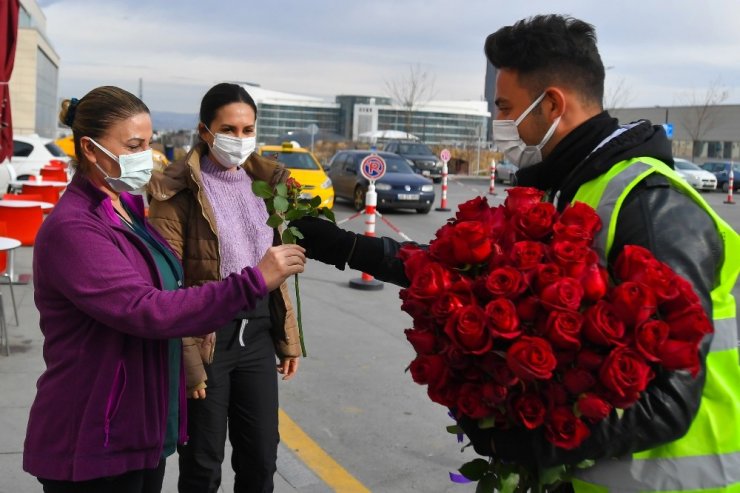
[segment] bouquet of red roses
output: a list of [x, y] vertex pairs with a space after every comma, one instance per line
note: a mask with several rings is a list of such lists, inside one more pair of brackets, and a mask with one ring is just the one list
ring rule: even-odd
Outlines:
[[[687, 370], [696, 375], [700, 365], [698, 347], [703, 337], [714, 330], [690, 284], [641, 246], [625, 246], [609, 274], [591, 244], [602, 223], [592, 207], [579, 202], [558, 213], [553, 205], [543, 201], [543, 192], [530, 188], [510, 188], [504, 205], [491, 208], [482, 196], [460, 205], [455, 217], [437, 231], [427, 250], [414, 245], [402, 247], [401, 254], [410, 286], [401, 291], [402, 309], [413, 317], [413, 327], [404, 332], [417, 353], [409, 368], [415, 382], [427, 386], [430, 399], [476, 421], [481, 428], [544, 428], [546, 440], [563, 449], [576, 448], [590, 434], [588, 423], [595, 423], [636, 403], [658, 370]], [[479, 482], [480, 491], [523, 489], [523, 472], [492, 459], [478, 459], [460, 468], [463, 476]], [[540, 477], [534, 481], [539, 486], [552, 480]]]

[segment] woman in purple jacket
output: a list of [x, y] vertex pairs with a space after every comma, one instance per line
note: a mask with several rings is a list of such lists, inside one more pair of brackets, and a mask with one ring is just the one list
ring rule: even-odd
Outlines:
[[231, 320], [237, 312], [250, 309], [288, 277], [303, 270], [305, 259], [302, 248], [292, 245], [271, 247], [255, 267], [247, 267], [221, 281], [183, 289], [181, 263], [160, 235], [145, 224], [142, 197], [129, 194], [145, 185], [152, 172], [152, 155], [149, 143], [153, 133], [149, 110], [137, 97], [116, 87], [97, 87], [80, 100], [66, 100], [59, 118], [72, 129], [78, 165], [73, 180], [39, 232], [35, 243], [33, 264], [36, 305], [40, 313], [40, 328], [45, 337], [43, 353], [47, 368], [38, 381], [36, 398], [31, 408], [24, 450], [24, 470], [39, 478], [45, 492], [149, 493], [161, 491], [166, 456], [186, 440], [186, 411], [180, 337], [204, 335]]

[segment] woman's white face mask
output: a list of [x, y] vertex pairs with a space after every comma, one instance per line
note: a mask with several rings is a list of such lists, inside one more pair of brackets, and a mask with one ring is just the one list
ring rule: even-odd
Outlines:
[[254, 151], [256, 147], [256, 136], [243, 138], [235, 137], [220, 133], [215, 134], [204, 124], [205, 129], [214, 137], [214, 141], [211, 150], [215, 159], [225, 168], [233, 168], [243, 164]]
[[493, 136], [495, 144], [508, 160], [515, 164], [521, 169], [532, 165], [542, 161], [541, 149], [545, 146], [552, 136], [560, 121], [561, 117], [557, 117], [544, 136], [540, 143], [536, 145], [528, 145], [522, 140], [518, 131], [518, 126], [533, 110], [544, 98], [547, 93], [543, 92], [516, 120], [493, 120], [492, 124]]
[[103, 175], [105, 180], [112, 189], [117, 192], [133, 192], [145, 186], [150, 180], [153, 167], [153, 157], [151, 149], [136, 153], [130, 154], [124, 154], [117, 156], [91, 138], [87, 137], [92, 143], [107, 155], [117, 162], [120, 168], [120, 177], [110, 177], [96, 162], [95, 165]]

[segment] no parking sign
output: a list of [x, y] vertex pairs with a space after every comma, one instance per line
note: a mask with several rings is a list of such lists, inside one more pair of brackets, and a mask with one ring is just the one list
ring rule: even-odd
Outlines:
[[380, 156], [376, 154], [371, 154], [364, 158], [361, 163], [360, 170], [362, 175], [367, 179], [371, 181], [376, 181], [383, 177], [386, 171], [386, 164], [384, 159]]

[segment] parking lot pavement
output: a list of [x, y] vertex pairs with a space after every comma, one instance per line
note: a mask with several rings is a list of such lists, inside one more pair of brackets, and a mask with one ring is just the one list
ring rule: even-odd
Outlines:
[[[36, 381], [44, 368], [42, 353], [43, 339], [38, 326], [39, 316], [33, 301], [33, 286], [29, 285], [13, 285], [19, 312], [19, 326], [10, 323], [8, 327], [11, 355], [0, 354], [0, 438], [0, 493], [22, 493], [41, 492], [41, 487], [35, 478], [22, 470], [22, 451], [30, 405], [35, 397]], [[331, 490], [290, 450], [281, 443], [278, 452], [278, 472], [275, 476], [275, 493], [285, 493], [299, 491], [309, 493], [324, 493]], [[177, 458], [175, 454], [168, 459], [163, 492], [176, 492], [177, 472]], [[15, 252], [15, 270], [22, 273], [31, 271], [32, 247], [22, 247]], [[222, 491], [233, 491], [233, 474], [230, 468], [230, 448], [227, 444], [226, 458], [224, 462]], [[7, 285], [1, 285], [6, 318], [12, 323], [12, 306]]]

